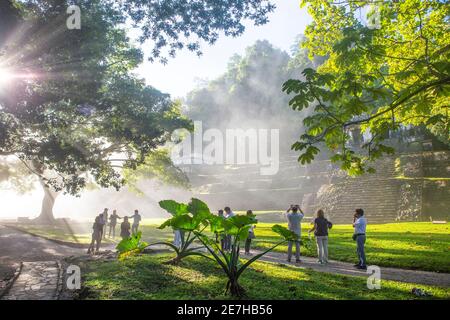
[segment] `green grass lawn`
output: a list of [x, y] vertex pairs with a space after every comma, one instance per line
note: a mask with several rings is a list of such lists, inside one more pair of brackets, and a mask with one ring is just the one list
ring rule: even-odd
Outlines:
[[[374, 224], [367, 227], [366, 255], [369, 264], [431, 271], [450, 272], [450, 224], [435, 224], [424, 222], [405, 223]], [[356, 262], [356, 245], [351, 237], [353, 230], [352, 225], [335, 225], [329, 233], [329, 259], [351, 262]], [[254, 241], [255, 247], [262, 248], [269, 247], [271, 243], [278, 240], [279, 236], [271, 231], [272, 223], [259, 223], [255, 231], [256, 237]], [[307, 231], [311, 228], [311, 224], [302, 224], [302, 239], [305, 244], [302, 248], [302, 255], [311, 256], [316, 256], [315, 239], [309, 240]], [[276, 247], [277, 251], [283, 252], [287, 251], [287, 245]]]
[[[166, 254], [157, 254], [129, 258], [125, 261], [91, 262], [81, 264], [83, 279], [83, 286], [88, 289], [83, 299], [163, 299], [189, 300], [202, 299], [231, 299], [228, 295], [224, 294], [226, 279], [219, 268], [213, 262], [200, 257], [190, 257], [186, 259], [178, 266], [162, 264], [173, 256]], [[418, 286], [411, 284], [407, 284], [391, 281], [382, 281], [380, 290], [369, 290], [366, 285], [366, 279], [362, 278], [322, 273], [306, 269], [300, 269], [290, 266], [261, 262], [256, 262], [241, 276], [241, 284], [247, 289], [247, 298], [252, 299], [431, 299], [417, 297], [411, 293], [411, 289]], [[450, 299], [450, 290], [446, 289], [419, 285], [419, 287], [433, 293], [433, 299]]]

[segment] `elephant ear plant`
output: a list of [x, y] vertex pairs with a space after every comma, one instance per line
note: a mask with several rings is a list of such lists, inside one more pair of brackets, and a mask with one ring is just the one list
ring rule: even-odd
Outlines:
[[162, 241], [149, 244], [142, 246], [131, 238], [122, 240], [123, 244], [117, 246], [120, 255], [124, 257], [142, 252], [144, 248], [156, 245], [165, 245], [175, 250], [176, 256], [166, 263], [173, 264], [178, 264], [184, 258], [192, 255], [203, 256], [205, 255], [197, 250], [200, 248], [191, 247], [191, 245], [197, 237], [194, 232], [202, 232], [206, 227], [208, 222], [207, 218], [211, 216], [208, 206], [199, 199], [193, 198], [188, 204], [180, 203], [173, 200], [164, 200], [159, 202], [160, 207], [164, 209], [173, 216], [164, 222], [158, 229], [170, 227], [175, 230], [180, 230], [182, 239], [180, 248], [173, 243], [166, 241]]
[[[140, 241], [140, 232], [138, 238], [124, 239], [117, 247], [121, 255], [127, 255], [141, 252], [145, 247], [158, 244], [168, 245], [176, 252], [176, 257], [169, 262], [175, 264], [179, 263], [185, 257], [194, 255], [199, 256], [215, 261], [221, 268], [228, 278], [225, 292], [237, 297], [245, 296], [245, 290], [239, 283], [239, 278], [251, 264], [280, 245], [288, 241], [299, 241], [299, 236], [286, 228], [279, 225], [273, 225], [272, 230], [283, 238], [270, 248], [245, 261], [240, 261], [240, 243], [247, 238], [250, 227], [258, 222], [255, 216], [249, 216], [237, 215], [228, 219], [213, 215], [206, 204], [198, 199], [192, 198], [188, 205], [171, 200], [160, 201], [160, 206], [172, 214], [172, 218], [164, 222], [159, 228], [171, 227], [175, 230], [180, 230], [183, 234], [182, 246], [178, 247], [170, 242], [159, 242], [148, 245]], [[231, 235], [232, 244], [229, 252], [223, 250], [218, 239]], [[201, 242], [210, 254], [199, 251], [190, 245], [197, 239]], [[209, 226], [210, 232], [204, 230]]]
[[206, 204], [200, 200], [193, 197], [188, 204], [179, 203], [172, 200], [164, 200], [159, 202], [160, 207], [172, 214], [172, 218], [165, 221], [158, 229], [163, 229], [167, 227], [172, 227], [173, 231], [178, 230], [181, 232], [181, 246], [179, 247], [170, 242], [161, 242], [153, 243], [150, 245], [162, 244], [170, 247], [176, 252], [176, 257], [168, 262], [172, 264], [178, 264], [184, 257], [195, 255], [200, 256], [204, 256], [204, 254], [198, 251], [199, 247], [191, 247], [191, 245], [197, 237], [196, 232], [201, 233], [207, 226], [208, 221], [207, 218], [211, 216], [210, 210]]
[[[253, 216], [243, 216], [239, 215], [226, 219], [216, 216], [211, 215], [208, 219], [212, 234], [220, 235], [216, 238], [210, 238], [207, 234], [202, 231], [194, 231], [194, 233], [210, 253], [213, 259], [222, 269], [228, 278], [226, 289], [226, 293], [230, 293], [232, 296], [241, 297], [245, 295], [245, 289], [239, 283], [239, 279], [243, 272], [254, 262], [280, 245], [288, 241], [299, 241], [298, 236], [294, 233], [286, 228], [279, 225], [273, 225], [272, 230], [282, 236], [283, 239], [270, 248], [256, 255], [244, 263], [240, 262], [240, 242], [248, 237], [248, 232], [251, 226], [257, 223], [257, 219]], [[232, 237], [232, 244], [230, 252], [224, 251], [217, 240], [221, 236], [228, 235]]]

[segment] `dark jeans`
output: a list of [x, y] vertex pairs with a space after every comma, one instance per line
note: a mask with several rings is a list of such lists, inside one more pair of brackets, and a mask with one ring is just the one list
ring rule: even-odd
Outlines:
[[99, 252], [99, 250], [101, 243], [102, 238], [102, 234], [101, 232], [95, 233], [95, 231], [92, 235], [92, 237], [90, 245], [87, 252], [88, 252], [88, 254], [92, 252], [95, 253]]
[[223, 245], [223, 249], [224, 251], [228, 251], [231, 250], [232, 244], [232, 236], [230, 235], [226, 235], [224, 236]]
[[247, 238], [245, 244], [245, 253], [250, 253], [250, 248], [252, 239], [251, 238]]
[[111, 237], [111, 232], [114, 239], [115, 237], [115, 230], [116, 224], [110, 224], [109, 227], [109, 237]]
[[366, 236], [364, 235], [360, 235], [356, 237], [357, 249], [357, 253], [359, 262], [357, 263], [361, 266], [366, 266], [366, 259], [365, 252], [365, 248], [364, 248], [366, 240]]

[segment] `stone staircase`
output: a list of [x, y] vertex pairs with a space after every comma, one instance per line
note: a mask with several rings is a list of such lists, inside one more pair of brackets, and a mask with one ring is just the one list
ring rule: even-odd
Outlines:
[[328, 160], [317, 161], [305, 166], [297, 163], [297, 156], [286, 156], [280, 159], [279, 173], [272, 176], [260, 176], [259, 165], [209, 166], [191, 166], [189, 176], [194, 188], [195, 196], [205, 201], [215, 210], [228, 205], [235, 210], [270, 210], [277, 211], [284, 210], [289, 204], [296, 203], [300, 204], [310, 216], [320, 207], [337, 223], [350, 223], [356, 208], [363, 208], [371, 222], [379, 223], [400, 220], [428, 220], [430, 216], [448, 219], [450, 204], [450, 152], [428, 152], [426, 153], [397, 155], [393, 157], [387, 157], [374, 163], [376, 174], [367, 174], [354, 178], [348, 176]]

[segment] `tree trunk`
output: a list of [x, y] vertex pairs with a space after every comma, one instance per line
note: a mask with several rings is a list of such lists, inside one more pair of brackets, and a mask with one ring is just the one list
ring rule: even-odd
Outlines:
[[230, 294], [234, 297], [241, 298], [245, 296], [245, 289], [238, 283], [238, 279], [229, 279], [228, 283], [227, 284], [227, 288], [226, 292], [230, 292]]
[[53, 224], [55, 223], [55, 219], [53, 213], [53, 209], [58, 192], [53, 191], [49, 187], [45, 185], [44, 181], [41, 179], [39, 179], [42, 187], [44, 191], [44, 197], [42, 203], [40, 215], [35, 219], [40, 223], [47, 224]]

